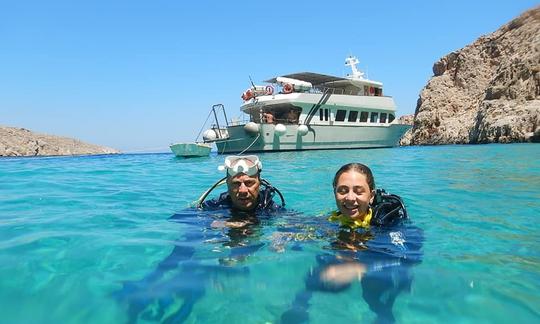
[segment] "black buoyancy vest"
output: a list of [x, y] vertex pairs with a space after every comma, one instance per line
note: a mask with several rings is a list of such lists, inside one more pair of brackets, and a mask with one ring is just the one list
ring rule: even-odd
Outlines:
[[382, 226], [392, 225], [400, 221], [408, 218], [407, 212], [402, 198], [396, 195], [388, 193], [383, 189], [377, 189], [372, 207], [372, 216], [371, 225]]

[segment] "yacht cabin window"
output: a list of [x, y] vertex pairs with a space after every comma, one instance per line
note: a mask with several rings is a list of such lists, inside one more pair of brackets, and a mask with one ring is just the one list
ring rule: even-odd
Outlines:
[[387, 115], [386, 113], [381, 113], [380, 116], [380, 123], [386, 123], [386, 119]]
[[345, 120], [346, 112], [346, 110], [337, 110], [335, 118], [335, 121], [339, 121], [341, 122]]
[[328, 109], [325, 109], [319, 108], [319, 120], [322, 121], [323, 119], [323, 112], [324, 114], [324, 120], [327, 121], [328, 121]]
[[392, 114], [389, 114], [388, 122], [391, 123], [395, 118], [396, 117]]
[[367, 122], [368, 118], [368, 112], [362, 111], [360, 115], [360, 122]]
[[378, 113], [376, 112], [372, 112], [371, 114], [370, 123], [377, 123], [378, 119]]
[[348, 121], [351, 122], [356, 122], [358, 114], [358, 111], [351, 111], [349, 112]]

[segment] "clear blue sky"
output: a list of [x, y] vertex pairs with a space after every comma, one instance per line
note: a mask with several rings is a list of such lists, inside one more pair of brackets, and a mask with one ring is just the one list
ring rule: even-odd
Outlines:
[[368, 73], [369, 78], [385, 83], [385, 94], [393, 96], [398, 106], [398, 116], [414, 113], [419, 92], [432, 75], [432, 66], [439, 58], [472, 42], [480, 36], [492, 32], [539, 2], [522, 0], [502, 1], [300, 1], [275, 2], [263, 1], [133, 1], [96, 0], [92, 1], [14, 1], [0, 0], [0, 125], [23, 127], [39, 132], [71, 137], [128, 151], [165, 151], [171, 142], [194, 140], [213, 103], [224, 103], [230, 116], [239, 116], [240, 95], [249, 85], [249, 75], [256, 83], [281, 74], [305, 71], [342, 75], [349, 71], [344, 65], [344, 58], [351, 53], [360, 59], [360, 68]]

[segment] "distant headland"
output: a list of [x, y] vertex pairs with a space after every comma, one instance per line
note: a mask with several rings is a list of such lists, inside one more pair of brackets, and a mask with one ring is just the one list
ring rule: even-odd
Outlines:
[[473, 144], [486, 143], [540, 142], [540, 6], [526, 12], [491, 34], [483, 36], [470, 45], [446, 55], [433, 65], [434, 75], [420, 93], [414, 116], [413, 127], [402, 138], [401, 145]]
[[0, 157], [17, 156], [53, 156], [86, 155], [109, 154], [117, 154], [121, 152], [111, 148], [85, 143], [75, 139], [43, 134], [39, 134], [23, 128], [0, 126]]

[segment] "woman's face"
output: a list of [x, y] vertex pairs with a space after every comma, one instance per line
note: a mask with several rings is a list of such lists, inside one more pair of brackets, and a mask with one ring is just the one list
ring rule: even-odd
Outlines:
[[370, 203], [372, 203], [374, 198], [374, 192], [370, 189], [365, 175], [354, 170], [350, 170], [341, 174], [337, 180], [335, 192], [335, 199], [337, 207], [341, 214], [346, 215], [352, 218], [362, 218], [367, 213]]

